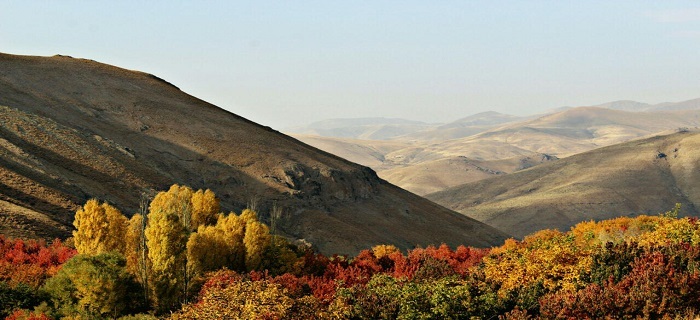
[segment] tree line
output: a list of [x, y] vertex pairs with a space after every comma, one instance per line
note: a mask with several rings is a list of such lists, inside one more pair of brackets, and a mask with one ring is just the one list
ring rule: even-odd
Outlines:
[[0, 316], [10, 320], [29, 319], [290, 319], [538, 319], [654, 318], [659, 319], [693, 318], [700, 315], [700, 226], [696, 218], [678, 218], [679, 207], [658, 216], [624, 217], [596, 222], [579, 223], [566, 232], [543, 230], [519, 240], [509, 239], [502, 246], [485, 249], [466, 247], [431, 246], [403, 251], [392, 245], [377, 245], [354, 256], [327, 256], [294, 246], [284, 239], [274, 236], [253, 210], [226, 214], [221, 213], [218, 200], [212, 192], [175, 185], [142, 204], [141, 212], [128, 219], [109, 204], [90, 199], [75, 215], [76, 230], [72, 239], [51, 243], [0, 238]]

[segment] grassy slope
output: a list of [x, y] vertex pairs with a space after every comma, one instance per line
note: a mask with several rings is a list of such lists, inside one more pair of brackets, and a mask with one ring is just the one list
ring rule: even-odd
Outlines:
[[[591, 219], [598, 220], [624, 215], [653, 214], [664, 211], [678, 202], [684, 205], [683, 213], [697, 215], [700, 201], [700, 133], [679, 133], [615, 145], [587, 152], [512, 174], [463, 185], [426, 196], [428, 198], [457, 211], [519, 237], [541, 229], [554, 228], [565, 230], [578, 222]], [[659, 159], [660, 152], [667, 156]]]

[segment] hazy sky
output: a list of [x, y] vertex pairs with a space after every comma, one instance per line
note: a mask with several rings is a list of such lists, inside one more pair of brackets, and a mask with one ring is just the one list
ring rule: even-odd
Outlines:
[[0, 1], [0, 52], [31, 55], [70, 55], [152, 73], [180, 87], [184, 91], [257, 122], [278, 129], [328, 118], [367, 117], [394, 117], [431, 122], [446, 122], [488, 109], [513, 114], [530, 114], [558, 107], [588, 105], [626, 99], [646, 102], [681, 101], [700, 97], [700, 1], [377, 1], [5, 1]]

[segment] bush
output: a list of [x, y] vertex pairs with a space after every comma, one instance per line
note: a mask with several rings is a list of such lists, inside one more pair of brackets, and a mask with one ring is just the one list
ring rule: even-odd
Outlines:
[[142, 292], [131, 274], [126, 271], [126, 262], [123, 256], [117, 253], [105, 253], [94, 256], [78, 255], [66, 263], [58, 274], [47, 281], [43, 288], [48, 294], [57, 316], [84, 316], [89, 318], [116, 317], [127, 314], [141, 311], [143, 298], [140, 294]]
[[13, 287], [6, 282], [0, 280], [0, 318], [6, 317], [13, 313], [17, 309], [30, 309], [40, 304], [45, 298], [40, 292], [26, 284], [21, 283]]

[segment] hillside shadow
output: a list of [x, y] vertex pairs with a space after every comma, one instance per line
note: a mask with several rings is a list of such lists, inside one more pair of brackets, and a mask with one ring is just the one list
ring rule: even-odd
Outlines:
[[[92, 197], [108, 201], [129, 216], [138, 211], [138, 203], [142, 192], [149, 190], [161, 191], [166, 190], [173, 184], [187, 185], [195, 189], [210, 189], [221, 199], [221, 208], [223, 212], [235, 211], [239, 212], [246, 207], [246, 202], [255, 197], [261, 197], [271, 188], [255, 178], [233, 166], [223, 163], [204, 154], [194, 152], [179, 145], [157, 138], [142, 134], [135, 138], [127, 139], [126, 135], [100, 134], [114, 141], [127, 141], [135, 154], [134, 158], [84, 138], [94, 134], [85, 130], [81, 131], [81, 139], [91, 142], [86, 147], [90, 152], [106, 155], [129, 170], [135, 176], [144, 182], [136, 183], [125, 181], [122, 177], [100, 171], [76, 159], [68, 158], [49, 148], [27, 140], [4, 127], [0, 127], [0, 136], [38, 159], [46, 166], [45, 170], [62, 178], [56, 179], [11, 160], [0, 158], [0, 165], [45, 187], [67, 196], [79, 206]], [[36, 195], [9, 186], [5, 184], [0, 184], [0, 192], [17, 199], [16, 203], [53, 217], [71, 217], [74, 213], [70, 209], [52, 204]], [[269, 206], [264, 196], [260, 207], [265, 208]], [[282, 194], [276, 193], [274, 198], [279, 198]]]

